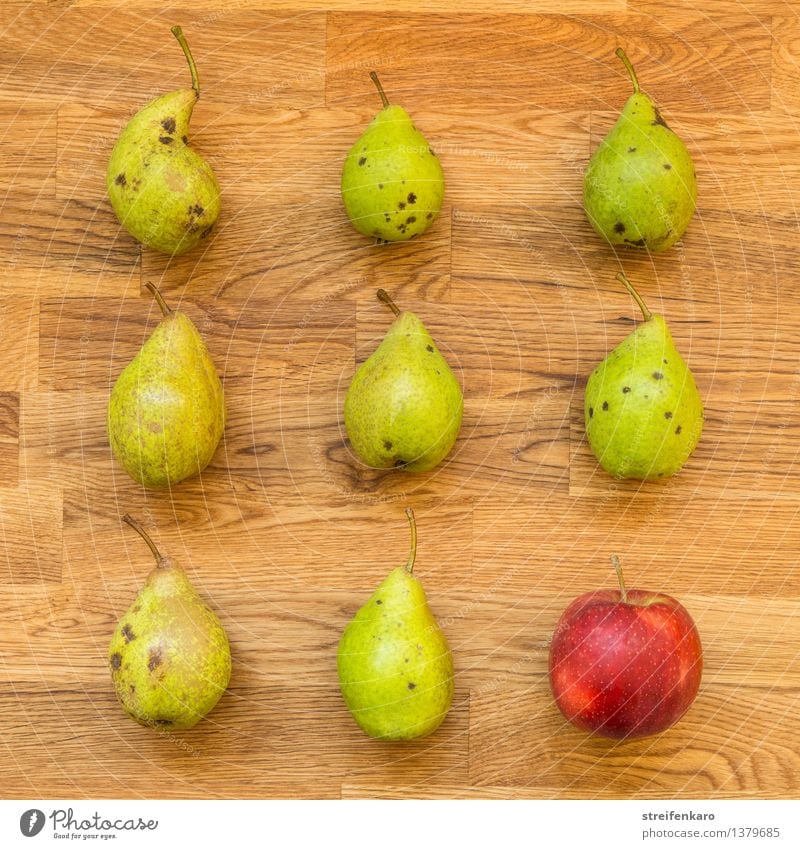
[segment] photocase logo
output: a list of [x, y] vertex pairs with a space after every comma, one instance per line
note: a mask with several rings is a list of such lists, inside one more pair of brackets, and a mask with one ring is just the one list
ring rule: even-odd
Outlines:
[[55, 837], [88, 839], [100, 836], [105, 839], [116, 836], [115, 832], [146, 831], [155, 831], [159, 825], [159, 820], [120, 816], [115, 819], [106, 818], [97, 811], [88, 816], [76, 815], [73, 808], [61, 809], [53, 809], [48, 815], [36, 808], [25, 811], [20, 818], [20, 832], [27, 837], [37, 836], [43, 829], [47, 820], [51, 820], [51, 826]]
[[20, 829], [23, 835], [30, 837], [38, 835], [45, 825], [45, 816], [42, 810], [36, 809], [31, 809], [24, 812], [20, 818]]

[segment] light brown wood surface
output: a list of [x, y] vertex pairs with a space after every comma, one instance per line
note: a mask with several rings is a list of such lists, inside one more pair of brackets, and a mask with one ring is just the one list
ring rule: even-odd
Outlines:
[[[164, 9], [161, 3], [2, 1], [0, 50], [0, 797], [786, 797], [800, 794], [800, 515], [800, 421], [798, 207], [800, 203], [800, 6], [775, 0], [715, 0], [697, 12], [689, 0], [488, 0], [375, 2], [294, 0], [212, 0]], [[620, 744], [590, 739], [567, 725], [551, 702], [546, 673], [548, 640], [563, 608], [575, 595], [612, 584], [609, 554], [623, 558], [630, 584], [671, 593], [685, 602], [703, 634], [706, 670], [698, 701], [679, 725], [657, 738]], [[129, 721], [115, 702], [105, 658], [111, 631], [151, 567], [150, 554], [119, 517], [136, 514], [218, 609], [233, 643], [234, 669], [229, 691], [209, 719], [187, 733], [160, 736]], [[112, 459], [103, 424], [110, 386], [159, 318], [142, 284], [150, 279], [197, 322], [225, 379], [229, 416], [225, 439], [206, 474], [165, 494], [143, 492]], [[339, 695], [335, 665], [336, 642], [349, 617], [408, 549], [404, 505], [417, 513], [420, 543], [417, 571], [455, 652], [457, 683], [454, 709], [434, 737], [401, 746], [371, 741], [356, 728]], [[581, 419], [584, 380], [597, 361], [630, 331], [637, 310], [614, 279], [621, 266], [669, 322], [707, 403], [706, 431], [682, 474], [656, 485], [615, 482], [599, 470], [586, 446]], [[208, 245], [172, 261], [141, 249], [120, 229], [104, 194], [105, 164], [119, 127], [147, 98], [187, 83], [187, 68], [168, 27], [182, 23], [200, 68], [204, 93], [193, 118], [193, 142], [218, 172], [225, 207]], [[382, 474], [360, 467], [343, 439], [342, 402], [351, 375], [387, 329], [390, 317], [373, 295], [379, 285], [423, 318], [465, 384], [465, 424], [452, 457], [429, 475]], [[614, 252], [593, 234], [581, 210], [581, 171], [630, 91], [613, 49], [625, 45], [643, 82], [688, 145], [698, 166], [700, 208], [683, 242], [664, 256]], [[447, 179], [446, 209], [431, 231], [409, 244], [376, 246], [353, 231], [340, 204], [342, 158], [379, 106], [366, 72], [374, 67], [440, 153]]]

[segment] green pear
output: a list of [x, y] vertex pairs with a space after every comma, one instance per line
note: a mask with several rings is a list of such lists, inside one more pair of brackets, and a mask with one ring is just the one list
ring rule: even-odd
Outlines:
[[362, 234], [386, 241], [404, 241], [419, 235], [429, 227], [441, 209], [444, 193], [444, 177], [440, 162], [423, 135], [414, 125], [408, 113], [399, 106], [390, 104], [374, 70], [370, 75], [381, 96], [383, 107], [347, 155], [342, 173], [341, 190], [347, 213], [354, 227]]
[[618, 277], [638, 303], [645, 320], [597, 366], [588, 381], [585, 393], [585, 422], [588, 441], [601, 466], [609, 473], [620, 478], [650, 479], [673, 475], [681, 469], [698, 444], [703, 426], [703, 406], [692, 373], [677, 350], [666, 322], [662, 316], [651, 314], [639, 295], [621, 272]]
[[416, 554], [416, 528], [412, 509], [406, 508], [411, 528], [411, 550], [407, 564], [393, 570], [346, 627], [339, 645], [337, 661], [339, 678], [344, 700], [359, 726], [370, 736], [390, 740], [409, 740], [430, 734], [443, 722], [452, 702], [454, 677], [452, 656], [444, 635], [429, 607], [422, 585], [412, 573]]
[[586, 213], [595, 230], [611, 244], [644, 247], [653, 252], [663, 252], [681, 238], [695, 212], [697, 193], [697, 185], [694, 164], [683, 142], [668, 126], [649, 96], [640, 91], [634, 69], [620, 47], [616, 52], [626, 66], [633, 84], [634, 93], [628, 100], [618, 120], [591, 159], [584, 179], [584, 205]]
[[133, 237], [148, 247], [169, 254], [183, 254], [211, 232], [220, 212], [220, 190], [211, 166], [189, 146], [189, 124], [194, 106], [199, 97], [199, 83], [196, 66], [180, 27], [171, 28], [182, 47], [189, 63], [193, 88], [182, 89], [160, 96], [143, 107], [128, 123], [121, 133], [112, 152], [107, 168], [107, 190], [113, 208], [120, 222]]
[[397, 467], [416, 472], [428, 471], [438, 465], [449, 453], [459, 433], [463, 412], [463, 395], [458, 381], [420, 319], [412, 312], [400, 310], [382, 288], [376, 295], [394, 311], [396, 318], [377, 350], [358, 368], [347, 393], [344, 408], [345, 427], [353, 449], [363, 462], [372, 467], [381, 469]]
[[191, 728], [212, 710], [228, 686], [231, 672], [231, 657], [228, 639], [219, 619], [198, 595], [183, 569], [167, 557], [163, 557], [142, 527], [128, 515], [123, 519], [142, 536], [158, 562], [131, 606], [118, 622], [109, 646], [109, 665], [117, 695], [126, 713], [142, 725], [165, 730]]
[[222, 385], [207, 349], [193, 322], [183, 312], [170, 310], [155, 285], [147, 283], [147, 287], [155, 296], [164, 317], [116, 382], [111, 393], [108, 409], [107, 428], [113, 453], [133, 479], [150, 488], [163, 489], [201, 472], [211, 460], [224, 430], [225, 409]]

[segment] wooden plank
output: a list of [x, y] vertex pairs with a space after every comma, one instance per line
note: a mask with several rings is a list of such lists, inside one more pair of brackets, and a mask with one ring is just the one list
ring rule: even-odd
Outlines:
[[[771, 600], [797, 600], [800, 596], [800, 578], [794, 568], [794, 552], [799, 544], [797, 522], [800, 501], [730, 500], [700, 497], [684, 501], [651, 495], [614, 494], [593, 500], [553, 494], [544, 502], [535, 492], [517, 501], [487, 500], [474, 506], [474, 590], [482, 596], [489, 591], [494, 600], [523, 598], [530, 592], [549, 594], [562, 609], [572, 597], [596, 588], [615, 585], [609, 555], [616, 553], [626, 567], [629, 584], [664, 591], [681, 598], [686, 593]], [[674, 545], [677, 534], [682, 545]]]
[[[296, 302], [293, 310], [277, 310], [273, 302], [266, 299], [253, 299], [241, 304], [199, 296], [192, 289], [182, 296], [178, 293], [164, 294], [171, 307], [182, 311], [191, 318], [202, 335], [220, 374], [226, 382], [236, 380], [244, 384], [283, 364], [306, 363], [323, 352], [333, 362], [351, 355], [353, 306], [347, 299], [335, 299], [324, 307], [314, 302]], [[60, 390], [97, 389], [110, 390], [120, 373], [139, 351], [161, 319], [161, 313], [149, 292], [145, 291], [140, 297], [122, 300], [109, 298], [69, 298], [43, 301], [40, 314], [41, 360], [40, 377], [42, 387]]]
[[[6, 590], [2, 595], [7, 614], [0, 623], [0, 640], [4, 646], [0, 674], [5, 686], [24, 686], [29, 682], [45, 681], [51, 686], [61, 685], [67, 687], [74, 685], [75, 681], [96, 682], [103, 686], [108, 684], [107, 646], [116, 623], [108, 597], [109, 589], [98, 569], [91, 576], [91, 585], [81, 586], [67, 578], [63, 583], [17, 585], [13, 592]], [[112, 562], [116, 555], [109, 551]], [[83, 574], [89, 572], [88, 563]]]
[[798, 767], [798, 747], [786, 721], [796, 708], [797, 692], [748, 685], [724, 686], [707, 679], [695, 703], [677, 726], [658, 736], [620, 743], [590, 737], [571, 726], [561, 716], [552, 699], [545, 676], [539, 675], [526, 685], [471, 696], [471, 785], [516, 784], [563, 798], [633, 798], [662, 797], [700, 798], [743, 794], [777, 798], [792, 793], [793, 774]]
[[114, 217], [95, 202], [78, 199], [62, 201], [39, 196], [34, 199], [12, 195], [3, 202], [0, 218], [0, 256], [5, 260], [0, 267], [0, 285], [5, 293], [29, 295], [34, 292], [44, 297], [103, 293], [119, 295], [137, 290], [140, 285], [139, 259], [140, 249], [122, 229]]
[[[412, 785], [350, 782], [342, 785], [341, 798], [346, 799], [390, 799], [477, 800], [559, 799], [564, 798], [561, 788], [557, 786], [547, 787], [542, 786], [528, 787], [523, 786], [451, 784], [422, 782]], [[702, 799], [771, 799], [776, 797], [767, 789], [762, 791], [718, 789], [703, 792]], [[663, 800], [664, 792], [658, 788], [637, 788], [637, 799]], [[611, 787], [606, 789], [594, 788], [591, 799], [618, 799], [620, 794]], [[688, 793], [674, 797], [693, 799], [698, 798]]]
[[0, 486], [4, 487], [17, 485], [19, 481], [19, 394], [15, 392], [0, 392]]
[[55, 583], [61, 580], [62, 562], [61, 556], [62, 512], [62, 496], [60, 490], [44, 481], [37, 480], [29, 483], [21, 482], [19, 487], [13, 488], [0, 487], [0, 538], [3, 542], [3, 549], [0, 558], [0, 580], [13, 586], [18, 584]]
[[[630, 83], [614, 54], [615, 47], [624, 42], [647, 90], [675, 108], [699, 112], [722, 111], [741, 114], [769, 108], [772, 34], [753, 24], [752, 16], [745, 13], [724, 17], [724, 28], [712, 17], [684, 13], [586, 17], [528, 15], [451, 17], [447, 15], [358, 14], [343, 12], [329, 15], [327, 103], [352, 104], [371, 96], [365, 68], [375, 65], [393, 98], [413, 113], [415, 101], [489, 102], [509, 111], [527, 102], [557, 109], [608, 108], [609, 102], [622, 103], [630, 93]], [[491, 32], [492, 54], [479, 63], [474, 57], [487, 55], [483, 44]]]
[[[116, 8], [99, 15], [96, 9], [67, 7], [54, 10], [43, 4], [17, 4], [18, 12], [4, 29], [4, 49], [0, 64], [0, 100], [6, 104], [70, 101], [134, 111], [157, 95], [189, 85], [188, 69], [182, 53], [169, 31], [175, 20], [175, 12], [136, 7]], [[311, 106], [323, 102], [325, 13], [317, 12], [221, 11], [214, 14], [184, 6], [180, 18], [199, 68], [203, 100], [220, 103], [268, 102], [273, 105]]]
[[[0, 701], [0, 723], [14, 734], [4, 736], [0, 778], [7, 798], [41, 796], [49, 787], [60, 796], [132, 798], [157, 796], [168, 798], [259, 798], [284, 794], [305, 798], [338, 797], [342, 778], [378, 776], [398, 780], [430, 780], [443, 775], [457, 781], [466, 781], [468, 698], [459, 693], [446, 721], [434, 736], [410, 743], [391, 744], [372, 741], [357, 727], [345, 708], [337, 683], [333, 679], [302, 685], [258, 687], [248, 683], [247, 671], [238, 666], [230, 689], [207, 720], [188, 732], [160, 734], [131, 722], [119, 708], [111, 687], [75, 684], [59, 689], [19, 682], [4, 688]], [[311, 757], [306, 749], [307, 741], [322, 733], [329, 741]]]
[[55, 191], [55, 172], [57, 112], [53, 106], [32, 106], [18, 104], [14, 105], [0, 105], [0, 127], [4, 128], [0, 134], [0, 184], [5, 195], [13, 187], [14, 196], [51, 197]]
[[38, 329], [39, 305], [36, 296], [12, 294], [14, 295], [0, 295], [0, 381], [0, 391], [16, 391], [24, 389], [35, 389], [38, 381]]
[[[442, 3], [435, 0], [367, 0], [216, 0], [212, 2], [207, 0], [191, 8], [227, 9], [298, 10], [322, 10], [388, 12], [438, 12], [442, 10]], [[620, 12], [626, 9], [626, 0], [564, 0], [560, 3], [550, 0], [536, 0], [536, 11], [540, 13], [582, 14], [612, 11]], [[464, 0], [459, 6], [459, 13], [470, 13], [499, 11], [513, 13], [531, 13], [531, 0]], [[75, 0], [75, 6], [95, 7], [114, 7], [114, 0]], [[138, 6], [159, 6], [154, 0], [139, 0]], [[759, 0], [765, 4], [770, 0]]]
[[[773, 39], [771, 93], [771, 108], [775, 113], [794, 115], [800, 102], [796, 82], [797, 66], [800, 59], [800, 27], [793, 9], [787, 8], [772, 19]], [[790, 134], [794, 135], [796, 131], [793, 122], [789, 124]]]

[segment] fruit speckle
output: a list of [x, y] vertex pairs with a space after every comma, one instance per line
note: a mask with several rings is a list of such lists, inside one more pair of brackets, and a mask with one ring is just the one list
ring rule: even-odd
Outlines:
[[655, 119], [651, 122], [653, 126], [659, 125], [669, 129], [668, 125], [657, 108], [654, 109], [655, 115]]

